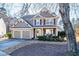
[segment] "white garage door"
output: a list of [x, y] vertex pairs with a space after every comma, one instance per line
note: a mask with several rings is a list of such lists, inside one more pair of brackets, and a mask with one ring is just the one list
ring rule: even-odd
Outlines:
[[19, 31], [14, 31], [14, 38], [20, 38], [21, 36], [21, 32]]
[[31, 37], [31, 31], [29, 30], [27, 31], [23, 31], [23, 38], [30, 39]]

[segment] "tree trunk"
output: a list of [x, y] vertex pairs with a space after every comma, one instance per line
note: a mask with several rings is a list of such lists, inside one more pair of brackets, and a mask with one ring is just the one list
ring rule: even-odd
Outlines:
[[68, 51], [72, 52], [76, 52], [77, 51], [77, 47], [75, 35], [72, 25], [70, 21], [70, 15], [69, 14], [70, 10], [69, 3], [60, 3], [59, 6], [60, 10], [59, 11], [61, 15], [64, 26], [64, 30], [65, 30], [68, 43]]

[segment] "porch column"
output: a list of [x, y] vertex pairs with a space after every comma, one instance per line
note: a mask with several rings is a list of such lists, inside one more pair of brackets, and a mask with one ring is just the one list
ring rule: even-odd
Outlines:
[[33, 30], [33, 36], [35, 39], [36, 34], [35, 36], [35, 27]]
[[12, 36], [14, 39], [14, 31], [12, 31]]
[[43, 29], [42, 27], [42, 35], [45, 35], [45, 31], [46, 32], [44, 27]]
[[43, 36], [43, 28], [41, 28], [41, 33]]
[[58, 29], [56, 27], [56, 37], [58, 34]]
[[55, 37], [56, 35], [56, 28], [53, 28], [53, 33]]
[[23, 38], [23, 31], [21, 31], [21, 38]]
[[43, 30], [43, 35], [45, 35], [46, 31], [44, 27]]

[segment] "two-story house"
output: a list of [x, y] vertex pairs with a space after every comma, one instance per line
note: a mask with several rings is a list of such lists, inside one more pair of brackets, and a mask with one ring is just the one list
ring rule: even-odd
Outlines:
[[58, 32], [58, 30], [57, 21], [59, 17], [54, 13], [52, 13], [46, 8], [42, 8], [44, 9], [40, 9], [42, 10], [38, 13], [34, 15], [27, 15], [23, 16], [20, 20], [19, 18], [16, 23], [10, 28], [12, 33], [13, 38], [23, 38], [27, 39], [36, 38], [38, 36], [49, 34], [51, 34], [55, 36], [57, 36]]

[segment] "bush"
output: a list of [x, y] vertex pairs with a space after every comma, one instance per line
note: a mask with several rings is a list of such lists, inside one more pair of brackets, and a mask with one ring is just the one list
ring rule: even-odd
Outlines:
[[59, 31], [58, 34], [58, 36], [60, 40], [65, 40], [63, 39], [67, 36], [66, 35], [65, 31]]
[[37, 36], [38, 40], [41, 40], [45, 41], [46, 40], [46, 36]]
[[13, 37], [12, 36], [11, 32], [7, 32], [6, 34], [8, 37], [9, 38]]
[[64, 41], [58, 38], [60, 37], [57, 36], [47, 35], [45, 36], [37, 36], [38, 40], [45, 41]]
[[59, 31], [58, 33], [58, 37], [59, 36], [62, 38], [66, 37], [65, 31]]

